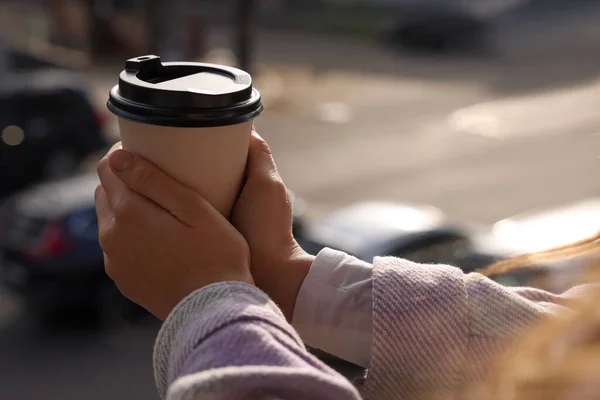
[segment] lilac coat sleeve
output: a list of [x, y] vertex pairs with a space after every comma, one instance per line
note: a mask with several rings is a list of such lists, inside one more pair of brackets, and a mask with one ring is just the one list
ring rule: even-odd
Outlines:
[[298, 335], [286, 321], [279, 309], [264, 293], [252, 286], [241, 283], [226, 282], [208, 286], [193, 293], [179, 304], [165, 322], [157, 338], [154, 354], [155, 378], [160, 396], [169, 400], [220, 399], [280, 399], [284, 400], [305, 399], [360, 399], [359, 394], [351, 383], [308, 353]]
[[[560, 296], [533, 289], [508, 289], [478, 274], [465, 274], [457, 268], [439, 265], [423, 265], [396, 258], [376, 258], [373, 265], [373, 343], [370, 367], [360, 389], [363, 398], [371, 400], [406, 399], [455, 399], [466, 388], [481, 380], [492, 360], [517, 333], [543, 316], [561, 310], [560, 301], [577, 294], [577, 289]], [[357, 390], [346, 380], [309, 354], [297, 334], [265, 294], [250, 285], [227, 282], [206, 287], [195, 292], [178, 305], [164, 324], [157, 339], [154, 356], [156, 381], [160, 395], [170, 400], [220, 399], [360, 399]]]
[[560, 301], [578, 295], [585, 287], [575, 288], [561, 296], [530, 288], [507, 288], [477, 273], [465, 274], [457, 268], [441, 265], [424, 265], [396, 258], [375, 258], [373, 266], [373, 346], [370, 366], [362, 393], [366, 398], [379, 400], [396, 399], [447, 399], [460, 398], [460, 394], [484, 377], [494, 357], [520, 332], [543, 316], [557, 312], [563, 308]]

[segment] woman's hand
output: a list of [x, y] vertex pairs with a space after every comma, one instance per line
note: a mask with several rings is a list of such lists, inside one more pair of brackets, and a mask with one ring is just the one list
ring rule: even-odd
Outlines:
[[247, 243], [238, 231], [197, 193], [164, 174], [160, 169], [142, 158], [121, 149], [119, 143], [100, 162], [98, 168], [101, 184], [96, 191], [96, 205], [99, 223], [100, 244], [105, 254], [105, 270], [124, 295], [163, 320], [180, 301], [195, 290], [210, 284], [223, 281], [239, 281], [253, 283], [249, 267], [250, 257]]
[[292, 205], [286, 188], [277, 170], [269, 146], [257, 133], [253, 132], [250, 142], [246, 181], [240, 196], [233, 210], [232, 223], [246, 239], [250, 247], [252, 275], [257, 286], [268, 294], [281, 308], [288, 321], [291, 321], [297, 295], [314, 258], [302, 250], [292, 235]]

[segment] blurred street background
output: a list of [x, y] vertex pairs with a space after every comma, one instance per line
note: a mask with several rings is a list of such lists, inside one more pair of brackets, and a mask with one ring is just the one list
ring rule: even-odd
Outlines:
[[[341, 206], [363, 200], [384, 200], [423, 203], [438, 207], [454, 219], [484, 224], [536, 208], [551, 207], [600, 195], [598, 165], [600, 129], [600, 2], [592, 0], [372, 1], [264, 0], [245, 1], [77, 0], [30, 1], [0, 2], [0, 72], [4, 80], [48, 66], [75, 73], [84, 82], [94, 113], [100, 117], [105, 144], [87, 152], [69, 172], [56, 172], [57, 177], [81, 171], [94, 171], [97, 160], [118, 137], [115, 119], [106, 111], [105, 102], [127, 58], [155, 52], [165, 60], [196, 60], [237, 65], [252, 71], [255, 86], [263, 93], [266, 110], [255, 125], [271, 146], [285, 183], [308, 205], [308, 218], [315, 218]], [[3, 399], [156, 399], [150, 356], [158, 324], [150, 319], [122, 322], [101, 329], [41, 328], [20, 298], [0, 288], [0, 385]], [[2, 140], [9, 144], [19, 132], [2, 127]]]

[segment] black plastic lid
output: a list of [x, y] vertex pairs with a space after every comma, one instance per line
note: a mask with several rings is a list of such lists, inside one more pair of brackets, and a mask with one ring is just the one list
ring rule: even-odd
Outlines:
[[239, 69], [213, 64], [181, 62], [161, 63], [159, 56], [150, 55], [127, 60], [125, 68], [119, 76], [119, 84], [112, 88], [107, 105], [108, 109], [119, 117], [147, 124], [180, 127], [210, 127], [230, 125], [246, 122], [258, 116], [263, 110], [260, 93], [252, 87], [252, 79], [249, 74]]

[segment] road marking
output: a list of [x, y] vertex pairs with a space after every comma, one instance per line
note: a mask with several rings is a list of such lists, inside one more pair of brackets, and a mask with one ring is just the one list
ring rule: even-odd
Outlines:
[[579, 126], [588, 126], [600, 123], [600, 116], [597, 111], [600, 107], [600, 81], [585, 86], [560, 90], [544, 93], [538, 93], [522, 96], [479, 103], [456, 110], [448, 116], [447, 123], [454, 132], [472, 134], [494, 138], [505, 138], [528, 135], [560, 133], [568, 133]]
[[336, 124], [343, 124], [351, 122], [351, 109], [346, 103], [340, 102], [325, 102], [318, 105], [316, 109], [316, 114], [317, 119], [323, 122], [331, 123]]
[[448, 123], [451, 129], [455, 131], [495, 138], [503, 138], [506, 134], [506, 130], [502, 128], [500, 119], [488, 110], [485, 109], [484, 105], [477, 105], [457, 110], [448, 117]]

